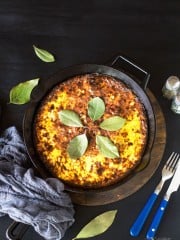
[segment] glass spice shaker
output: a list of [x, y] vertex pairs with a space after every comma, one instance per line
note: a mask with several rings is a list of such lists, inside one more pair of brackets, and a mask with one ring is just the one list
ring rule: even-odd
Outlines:
[[174, 113], [179, 114], [180, 114], [180, 90], [178, 93], [174, 98], [171, 105], [171, 109]]
[[176, 95], [180, 86], [180, 79], [176, 76], [170, 76], [166, 81], [166, 82], [163, 87], [162, 90], [163, 96], [168, 99], [173, 99]]

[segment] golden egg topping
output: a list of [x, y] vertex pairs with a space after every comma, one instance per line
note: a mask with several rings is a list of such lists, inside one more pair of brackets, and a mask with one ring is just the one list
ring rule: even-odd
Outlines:
[[[58, 178], [68, 184], [84, 188], [98, 188], [110, 185], [123, 179], [140, 163], [147, 139], [147, 120], [144, 108], [142, 104], [133, 91], [122, 82], [110, 76], [98, 74], [87, 74], [74, 77], [57, 85], [46, 97], [42, 102], [36, 114], [34, 125], [34, 141], [37, 152], [40, 159], [53, 176]], [[77, 159], [71, 159], [67, 151], [67, 147], [70, 141], [79, 134], [83, 134], [85, 131], [88, 138], [89, 144], [85, 154]], [[95, 139], [97, 135], [107, 136], [116, 146], [119, 152], [120, 157], [114, 158], [105, 157], [97, 148]], [[105, 111], [103, 116], [99, 119], [95, 121], [91, 120], [87, 113], [87, 104], [93, 97], [100, 97], [105, 102]], [[70, 127], [65, 125], [60, 121], [59, 112], [66, 109], [72, 110], [79, 114], [82, 124], [89, 128], [77, 127]], [[120, 129], [116, 131], [109, 131], [99, 128], [99, 124], [104, 120], [113, 116], [119, 116], [126, 119], [124, 126]]]

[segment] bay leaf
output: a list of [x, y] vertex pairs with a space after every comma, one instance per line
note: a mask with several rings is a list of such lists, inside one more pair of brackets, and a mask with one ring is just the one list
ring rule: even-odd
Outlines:
[[38, 85], [39, 79], [40, 78], [36, 78], [36, 79], [29, 80], [24, 82], [22, 82], [15, 86], [10, 90], [10, 103], [15, 104], [24, 104], [30, 101], [30, 98], [32, 90]]
[[88, 114], [90, 118], [94, 121], [99, 119], [104, 113], [105, 109], [105, 105], [103, 100], [100, 98], [98, 97], [96, 97], [94, 98], [88, 102]]
[[118, 130], [123, 127], [124, 124], [126, 120], [125, 119], [118, 116], [114, 116], [112, 117], [111, 117], [107, 119], [106, 119], [100, 124], [100, 128], [106, 130], [110, 131], [114, 131]]
[[105, 157], [111, 158], [115, 158], [119, 157], [119, 153], [117, 148], [111, 140], [107, 137], [99, 135], [97, 135], [96, 138], [96, 143], [99, 150]]
[[112, 224], [115, 218], [117, 211], [118, 210], [112, 210], [105, 212], [99, 215], [93, 219], [86, 225], [84, 226], [76, 237], [71, 240], [73, 240], [93, 237], [101, 234], [105, 232]]
[[34, 45], [33, 46], [34, 50], [37, 57], [41, 59], [42, 61], [47, 62], [54, 62], [55, 60], [54, 56], [49, 52], [47, 50], [39, 48]]
[[61, 110], [59, 113], [59, 117], [62, 123], [67, 126], [76, 127], [83, 127], [83, 125], [79, 116], [77, 113], [71, 110]]
[[82, 134], [80, 135], [79, 135], [73, 138], [70, 142], [68, 146], [67, 151], [69, 155], [72, 159], [75, 159], [81, 157], [85, 152], [87, 148], [88, 144], [88, 140], [86, 134]]

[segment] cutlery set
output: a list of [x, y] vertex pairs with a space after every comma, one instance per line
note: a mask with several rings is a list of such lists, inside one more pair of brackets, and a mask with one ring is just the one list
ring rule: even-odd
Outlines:
[[167, 206], [172, 193], [178, 190], [180, 183], [180, 155], [177, 153], [173, 152], [168, 159], [164, 166], [162, 170], [162, 175], [161, 180], [157, 186], [154, 191], [150, 196], [148, 200], [143, 208], [140, 212], [137, 218], [134, 223], [130, 229], [130, 235], [134, 237], [138, 236], [143, 227], [144, 224], [156, 200], [163, 187], [164, 183], [169, 179], [172, 178], [172, 179], [167, 191], [164, 196], [158, 208], [146, 235], [146, 239], [150, 240], [154, 238], [161, 220]]

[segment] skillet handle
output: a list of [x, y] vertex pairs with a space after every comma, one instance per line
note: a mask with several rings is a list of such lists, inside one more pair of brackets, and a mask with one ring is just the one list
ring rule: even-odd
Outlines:
[[10, 240], [21, 240], [25, 233], [29, 227], [30, 226], [23, 223], [14, 221], [13, 221], [11, 225], [7, 228], [6, 235], [7, 239]]
[[150, 74], [143, 69], [139, 66], [130, 60], [126, 57], [122, 55], [118, 55], [116, 56], [115, 57], [111, 62], [108, 62], [108, 65], [112, 67], [120, 60], [125, 63], [129, 65], [129, 66], [134, 68], [135, 69], [139, 71], [145, 75], [141, 83], [140, 84], [145, 91], [147, 87], [147, 83], [148, 84], [150, 78]]

